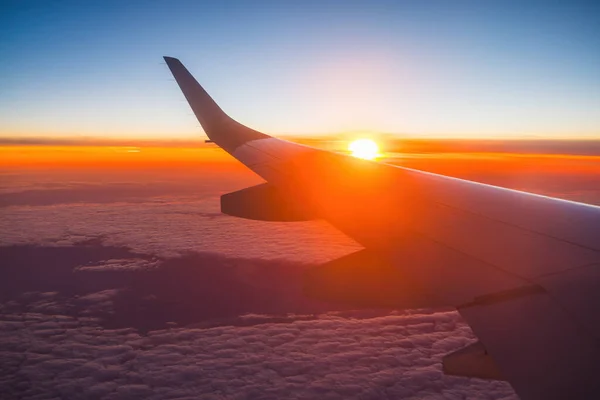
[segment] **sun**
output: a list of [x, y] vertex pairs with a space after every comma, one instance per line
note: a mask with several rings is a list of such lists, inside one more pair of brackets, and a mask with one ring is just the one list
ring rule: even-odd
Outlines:
[[357, 139], [350, 143], [348, 147], [354, 157], [363, 159], [372, 160], [376, 158], [379, 154], [379, 148], [377, 144], [373, 140], [369, 139]]

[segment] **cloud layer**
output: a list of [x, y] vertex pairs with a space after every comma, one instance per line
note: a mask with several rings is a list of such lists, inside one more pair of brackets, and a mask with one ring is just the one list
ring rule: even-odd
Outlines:
[[[277, 224], [235, 219], [219, 214], [218, 195], [255, 183], [246, 176], [205, 178], [190, 175], [170, 183], [168, 177], [110, 178], [71, 177], [62, 181], [49, 177], [27, 181], [15, 175], [8, 184], [0, 188], [0, 260], [0, 398], [30, 399], [198, 399], [515, 399], [515, 394], [507, 383], [443, 376], [441, 369], [441, 357], [476, 340], [457, 312], [445, 310], [415, 310], [403, 312], [380, 310], [355, 312], [333, 304], [318, 303], [303, 297], [298, 283], [304, 269], [358, 250], [359, 246], [323, 222]], [[570, 187], [572, 194], [581, 187]]]
[[[230, 258], [215, 254], [195, 254], [169, 259], [89, 243], [85, 245], [57, 247], [19, 246], [0, 248], [0, 256], [14, 268], [0, 268], [3, 285], [0, 306], [0, 391], [6, 399], [68, 398], [73, 399], [245, 399], [314, 398], [345, 399], [450, 398], [515, 399], [511, 386], [505, 383], [443, 376], [440, 357], [473, 341], [473, 333], [456, 312], [440, 310], [390, 311], [335, 311], [339, 306], [311, 302], [300, 294], [298, 279], [306, 264], [289, 262]], [[78, 268], [82, 260], [88, 260], [92, 268]]]
[[[457, 399], [515, 399], [509, 384], [443, 376], [440, 366], [441, 356], [472, 341], [474, 336], [455, 312], [391, 315], [365, 319], [344, 318], [327, 314], [315, 320], [299, 320], [287, 323], [266, 323], [250, 326], [223, 326], [206, 329], [178, 328], [154, 331], [143, 337], [133, 329], [100, 329], [93, 319], [29, 312], [20, 314], [3, 313], [0, 323], [1, 391], [6, 398], [130, 399], [135, 398], [158, 399], [268, 399], [291, 398], [363, 399], [434, 398]], [[104, 302], [108, 294], [102, 293], [93, 301]], [[51, 299], [53, 294], [45, 294], [46, 300]]]

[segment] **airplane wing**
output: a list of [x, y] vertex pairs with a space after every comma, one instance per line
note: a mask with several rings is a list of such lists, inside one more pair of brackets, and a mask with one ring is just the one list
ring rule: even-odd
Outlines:
[[225, 195], [220, 199], [223, 213], [245, 218], [273, 221], [325, 220], [364, 246], [363, 250], [315, 268], [307, 273], [305, 283], [306, 293], [324, 299], [364, 306], [420, 307], [431, 306], [454, 306], [460, 313], [481, 341], [444, 357], [443, 368], [449, 374], [507, 380], [522, 399], [600, 399], [600, 207], [542, 196], [370, 161], [316, 149], [275, 138], [251, 129], [233, 120], [220, 109], [178, 59], [164, 58], [202, 127], [211, 140], [264, 179], [266, 183]]

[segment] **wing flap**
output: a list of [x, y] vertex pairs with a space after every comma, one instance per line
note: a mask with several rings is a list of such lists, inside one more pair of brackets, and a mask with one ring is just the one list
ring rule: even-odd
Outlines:
[[600, 391], [600, 381], [597, 376], [600, 364], [600, 353], [597, 342], [584, 332], [567, 312], [547, 292], [538, 292], [524, 296], [519, 296], [506, 300], [459, 308], [459, 312], [463, 316], [498, 366], [502, 374], [511, 384], [521, 397], [529, 399], [594, 399]]
[[600, 292], [598, 289], [600, 282], [600, 264], [593, 264], [563, 272], [559, 274], [552, 274], [541, 278], [536, 281], [542, 286], [582, 327], [600, 343], [600, 319], [598, 316], [598, 308], [600, 304]]
[[483, 379], [500, 380], [506, 380], [502, 375], [496, 363], [486, 350], [481, 342], [476, 342], [445, 356], [442, 361], [443, 370], [445, 374], [450, 375], [468, 377], [474, 377]]

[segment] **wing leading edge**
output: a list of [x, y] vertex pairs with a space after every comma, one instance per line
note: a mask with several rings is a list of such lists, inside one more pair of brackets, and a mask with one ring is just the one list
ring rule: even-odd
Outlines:
[[[302, 206], [302, 213], [326, 220], [364, 246], [366, 250], [331, 263], [309, 274], [308, 288], [330, 300], [334, 291], [340, 298], [356, 301], [358, 280], [344, 276], [349, 270], [368, 278], [368, 271], [360, 266], [374, 258], [373, 278], [363, 292], [385, 294], [375, 299], [381, 304], [403, 307], [422, 304], [449, 305], [456, 307], [478, 337], [485, 351], [475, 346], [448, 358], [453, 370], [470, 370], [460, 364], [477, 359], [493, 372], [471, 376], [502, 377], [510, 382], [523, 399], [590, 398], [600, 393], [596, 375], [600, 369], [600, 318], [596, 312], [600, 302], [600, 208], [389, 165], [365, 161], [284, 141], [245, 127], [225, 114], [177, 59], [164, 58], [204, 130], [213, 141], [266, 180], [277, 192], [275, 198]], [[373, 304], [372, 300], [358, 299], [358, 304]], [[402, 296], [394, 295], [393, 288], [404, 292]], [[253, 215], [263, 215], [250, 206]]]

